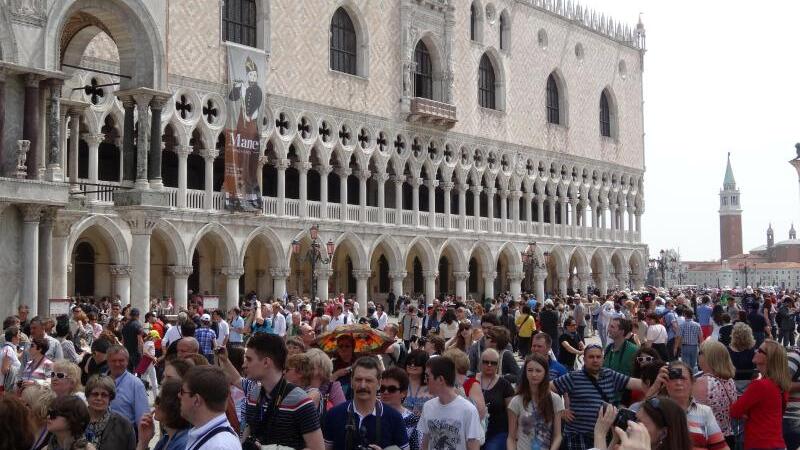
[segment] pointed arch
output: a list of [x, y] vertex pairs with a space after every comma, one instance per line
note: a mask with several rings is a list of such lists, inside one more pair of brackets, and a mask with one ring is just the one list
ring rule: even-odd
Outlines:
[[569, 263], [570, 261], [569, 267], [571, 270], [573, 263], [579, 273], [589, 273], [590, 271], [589, 260], [584, 249], [581, 247], [576, 247], [573, 251], [570, 256]]
[[332, 70], [368, 78], [369, 72], [369, 38], [368, 27], [358, 6], [351, 0], [346, 0], [335, 9], [330, 19], [330, 39], [329, 46], [330, 62], [329, 66]]
[[186, 254], [187, 260], [191, 260], [198, 245], [203, 238], [208, 235], [214, 237], [217, 245], [221, 244], [222, 248], [217, 248], [222, 251], [224, 265], [230, 267], [238, 267], [237, 265], [239, 260], [238, 247], [229, 231], [222, 225], [218, 223], [209, 223], [201, 228], [196, 234], [190, 245]]
[[568, 126], [567, 95], [567, 89], [562, 75], [558, 69], [554, 69], [548, 76], [546, 83], [546, 120], [548, 123], [565, 126]]
[[363, 242], [355, 233], [349, 231], [342, 234], [334, 241], [336, 249], [334, 253], [343, 246], [348, 247], [352, 250], [351, 254], [351, 259], [355, 259], [353, 262], [353, 269], [368, 269], [367, 265], [368, 261]]
[[606, 87], [601, 91], [599, 102], [599, 127], [600, 135], [604, 137], [615, 138], [618, 136], [617, 104], [616, 99], [610, 87]]
[[252, 242], [258, 239], [262, 239], [266, 244], [269, 260], [275, 262], [286, 261], [284, 267], [288, 267], [289, 258], [284, 249], [280, 239], [274, 231], [268, 225], [262, 225], [250, 233], [244, 241], [242, 246], [239, 251], [238, 264], [242, 266], [248, 248]]
[[513, 243], [507, 241], [500, 249], [497, 258], [498, 262], [502, 255], [505, 255], [509, 264], [508, 270], [511, 272], [521, 272], [523, 269], [520, 250], [515, 247]]
[[495, 260], [488, 245], [485, 241], [479, 240], [470, 248], [469, 255], [470, 259], [474, 256], [481, 265], [484, 271], [494, 271], [495, 265]]
[[394, 271], [399, 270], [404, 266], [403, 261], [403, 253], [397, 241], [390, 235], [380, 235], [373, 243], [369, 250], [370, 260], [371, 261], [375, 254], [382, 245], [389, 257], [387, 260], [390, 270]]
[[92, 227], [96, 227], [103, 239], [104, 243], [113, 254], [112, 260], [115, 264], [124, 265], [128, 265], [130, 260], [129, 251], [129, 240], [118, 225], [106, 216], [100, 215], [92, 215], [83, 219], [74, 225], [71, 231], [67, 248], [71, 251], [74, 249], [76, 242], [85, 231]]
[[186, 251], [183, 239], [175, 226], [166, 220], [162, 219], [157, 222], [157, 224], [153, 232], [162, 234], [162, 241], [166, 244], [169, 258], [176, 265], [187, 265], [189, 260], [186, 257]]
[[404, 256], [404, 260], [407, 260], [415, 248], [420, 250], [418, 252], [423, 259], [422, 263], [425, 270], [434, 270], [437, 266], [437, 261], [435, 257], [436, 253], [427, 238], [422, 236], [416, 236], [407, 246], [407, 251]]
[[501, 110], [505, 110], [504, 82], [505, 78], [504, 69], [502, 65], [502, 60], [495, 49], [489, 48], [481, 57], [479, 61], [477, 82], [478, 86], [478, 102], [479, 106], [490, 109]]
[[468, 261], [462, 250], [463, 244], [455, 239], [449, 238], [440, 246], [438, 251], [439, 259], [446, 256], [452, 256], [455, 261], [451, 261], [454, 271], [468, 271]]

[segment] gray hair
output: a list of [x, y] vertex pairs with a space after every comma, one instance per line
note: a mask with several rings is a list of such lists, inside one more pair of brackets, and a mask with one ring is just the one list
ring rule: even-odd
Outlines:
[[109, 357], [113, 354], [120, 353], [124, 353], [126, 357], [126, 358], [130, 358], [129, 352], [128, 351], [124, 346], [120, 345], [113, 345], [108, 348], [108, 349], [106, 353]]

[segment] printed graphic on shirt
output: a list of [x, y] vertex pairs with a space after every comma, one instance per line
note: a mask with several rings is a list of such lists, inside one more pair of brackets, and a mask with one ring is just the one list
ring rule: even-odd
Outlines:
[[430, 433], [429, 442], [429, 447], [433, 450], [456, 450], [461, 442], [461, 425], [458, 421], [447, 419], [431, 419], [428, 425]]

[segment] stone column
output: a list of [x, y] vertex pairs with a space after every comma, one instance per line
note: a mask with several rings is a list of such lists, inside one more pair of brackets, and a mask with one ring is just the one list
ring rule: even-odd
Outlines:
[[57, 218], [53, 225], [52, 256], [52, 298], [65, 298], [67, 295], [67, 266], [71, 249], [67, 249], [69, 239], [71, 223], [70, 219], [64, 218]]
[[[80, 187], [78, 183], [79, 146], [80, 138], [79, 128], [80, 118], [80, 112], [76, 109], [70, 109], [68, 113], [70, 129], [69, 130], [69, 156], [68, 171], [70, 186], [70, 191], [72, 194], [76, 194], [80, 192]], [[93, 188], [89, 190], [95, 190]]]
[[628, 220], [628, 230], [629, 241], [632, 242], [634, 241], [634, 231], [635, 233], [634, 224], [634, 215], [635, 207], [631, 206], [627, 208]]
[[336, 172], [340, 179], [340, 196], [341, 220], [347, 220], [348, 216], [347, 214], [348, 196], [348, 176], [352, 173], [351, 169], [347, 168], [338, 168]]
[[[538, 234], [543, 235], [544, 233], [544, 204], [545, 194], [538, 194], [536, 197], [537, 204], [538, 220]], [[552, 214], [550, 217], [552, 218]]]
[[222, 269], [222, 273], [226, 278], [226, 293], [225, 306], [219, 308], [226, 312], [228, 309], [239, 305], [239, 280], [244, 273], [244, 269], [241, 267], [226, 267]]
[[52, 279], [53, 257], [53, 235], [54, 223], [56, 212], [55, 208], [47, 208], [42, 213], [39, 228], [39, 253], [38, 260], [39, 264], [38, 295], [38, 299], [39, 311], [45, 311], [52, 295]]
[[410, 181], [412, 188], [412, 199], [413, 221], [413, 227], [420, 227], [419, 193], [419, 188], [423, 181], [422, 178], [416, 177], [412, 177]]
[[484, 273], [483, 277], [484, 281], [484, 294], [483, 292], [484, 297], [480, 299], [481, 301], [486, 298], [494, 298], [494, 282], [497, 276], [497, 271], [490, 271], [485, 273]]
[[597, 287], [601, 295], [607, 295], [608, 291], [608, 274], [604, 272], [597, 273]]
[[[556, 224], [556, 208], [557, 196], [549, 196], [548, 201], [550, 222], [552, 226]], [[551, 229], [551, 235], [553, 232], [554, 226]]]
[[429, 228], [433, 229], [436, 228], [435, 213], [436, 215], [436, 203], [435, 188], [439, 185], [439, 181], [434, 179], [426, 181], [426, 185], [428, 188], [428, 195], [429, 217]]
[[370, 171], [366, 170], [359, 170], [358, 174], [359, 184], [359, 208], [360, 222], [367, 222], [367, 181], [371, 175]]
[[359, 304], [359, 311], [363, 313], [367, 311], [368, 291], [368, 281], [371, 275], [371, 270], [360, 269], [356, 270], [353, 270], [353, 275], [356, 279], [357, 285], [357, 300]]
[[465, 231], [466, 223], [466, 193], [469, 185], [463, 183], [458, 185], [459, 207], [460, 222], [459, 226], [459, 230], [463, 232]]
[[[518, 190], [515, 190], [510, 192], [511, 202], [512, 207], [511, 210], [513, 234], [518, 234], [520, 229], [519, 225], [520, 221], [520, 216], [519, 201], [522, 196], [522, 192]], [[526, 209], [530, 209], [529, 207]]]
[[40, 123], [40, 84], [41, 78], [39, 75], [29, 74], [25, 76], [25, 86], [23, 119], [23, 140], [27, 140], [31, 143], [27, 158], [27, 175], [29, 179], [38, 179], [39, 175], [38, 164], [40, 148], [39, 143]]
[[624, 271], [625, 272], [620, 272], [616, 274], [616, 278], [618, 282], [618, 289], [622, 290], [627, 289], [628, 289], [629, 285], [629, 275], [628, 273]]
[[270, 268], [270, 273], [273, 278], [273, 296], [276, 298], [281, 298], [287, 291], [286, 287], [286, 283], [287, 279], [290, 274], [290, 269], [278, 267], [273, 267], [275, 268]]
[[182, 209], [186, 208], [187, 184], [187, 165], [188, 157], [193, 151], [192, 147], [179, 145], [174, 148], [174, 152], [178, 155], [178, 188], [176, 205], [178, 209]]
[[474, 231], [480, 231], [480, 194], [483, 188], [480, 186], [472, 186], [470, 189], [473, 194], [473, 212], [475, 224], [474, 225]]
[[49, 94], [47, 106], [47, 152], [46, 150], [47, 159], [46, 180], [51, 181], [60, 182], [64, 180], [63, 169], [61, 165], [62, 157], [62, 151], [60, 139], [60, 100], [63, 81], [56, 79], [50, 80]]
[[[153, 96], [149, 94], [140, 93], [134, 95], [138, 116], [138, 129], [136, 151], [136, 179], [134, 185], [137, 190], [148, 190], [150, 186], [148, 179], [148, 154], [150, 150], [151, 121], [149, 111], [149, 106]], [[133, 288], [133, 302], [136, 302], [135, 282]], [[134, 280], [139, 276], [134, 275]]]
[[389, 179], [389, 175], [384, 172], [381, 172], [374, 175], [378, 188], [378, 201], [379, 217], [378, 224], [385, 224], [385, 182]]
[[213, 176], [214, 172], [213, 167], [215, 158], [218, 156], [219, 152], [217, 149], [210, 148], [201, 150], [201, 154], [205, 162], [205, 182], [204, 205], [204, 209], [209, 210], [213, 210]]
[[512, 299], [516, 301], [520, 299], [522, 289], [521, 288], [521, 283], [525, 276], [524, 272], [508, 272], [508, 278], [510, 282], [510, 292]]
[[523, 196], [526, 207], [526, 218], [525, 218], [527, 233], [525, 234], [533, 234], [532, 231], [533, 223], [532, 206], [533, 194], [529, 192], [525, 192]]
[[396, 211], [394, 217], [394, 224], [398, 226], [403, 225], [403, 182], [405, 181], [405, 177], [401, 175], [395, 175], [392, 181], [394, 181], [394, 204]]
[[569, 276], [567, 275], [558, 274], [558, 286], [559, 292], [562, 296], [567, 294], [567, 291]]
[[539, 302], [543, 302], [545, 298], [545, 283], [547, 276], [547, 270], [543, 268], [538, 268], [534, 270], [534, 289], [536, 298]]
[[444, 202], [443, 208], [444, 212], [444, 217], [445, 229], [451, 229], [451, 193], [454, 186], [454, 182], [446, 182], [442, 183]]
[[591, 280], [591, 275], [587, 272], [577, 272], [577, 275], [580, 285], [581, 292], [585, 297], [588, 293], [589, 287]]
[[[99, 145], [104, 141], [105, 135], [102, 133], [95, 134], [85, 133], [82, 136], [83, 140], [87, 143], [89, 153], [88, 170], [88, 179], [90, 183], [98, 184], [99, 179], [98, 173], [99, 157]], [[98, 194], [92, 193], [88, 196], [90, 200], [96, 200]], [[98, 190], [96, 185], [89, 190]], [[77, 179], [77, 160], [75, 164], [76, 168], [76, 181]], [[70, 166], [70, 173], [72, 169]], [[71, 166], [72, 161], [70, 163]], [[71, 173], [70, 176], [72, 178]]]
[[263, 197], [264, 188], [263, 179], [263, 170], [264, 166], [268, 163], [268, 157], [262, 155], [259, 158], [257, 164], [257, 170], [256, 175], [259, 188], [259, 194]]
[[298, 162], [295, 166], [299, 174], [299, 191], [300, 197], [299, 214], [301, 218], [306, 218], [308, 214], [307, 202], [308, 198], [307, 175], [308, 171], [311, 167], [311, 163], [307, 162]]
[[142, 311], [146, 311], [149, 307], [150, 291], [150, 256], [151, 234], [158, 220], [158, 216], [140, 211], [130, 211], [123, 216], [130, 228], [132, 239], [130, 259], [133, 270], [131, 281], [131, 304]]
[[122, 160], [122, 168], [123, 166], [122, 179], [132, 184], [136, 176], [136, 153], [134, 149], [134, 111], [136, 104], [131, 96], [119, 97], [122, 101], [124, 112]]
[[322, 166], [317, 166], [317, 170], [320, 175], [320, 196], [321, 210], [320, 214], [322, 219], [328, 218], [327, 208], [328, 204], [328, 176], [332, 169], [332, 166], [320, 165]]
[[436, 294], [435, 283], [439, 272], [426, 270], [423, 272], [425, 292], [426, 306], [431, 305], [436, 298]]
[[501, 209], [500, 213], [501, 225], [501, 233], [508, 233], [508, 228], [507, 224], [508, 220], [508, 208], [507, 203], [509, 191], [503, 188], [500, 192], [500, 203]]
[[289, 159], [276, 159], [277, 179], [277, 193], [278, 197], [277, 210], [277, 216], [282, 217], [286, 215], [285, 208], [285, 172], [289, 165]]
[[455, 294], [457, 299], [461, 298], [461, 301], [465, 301], [467, 296], [467, 281], [469, 277], [469, 271], [454, 271], [453, 275], [455, 278]]
[[6, 73], [4, 69], [0, 69], [0, 142], [4, 142], [4, 132], [5, 112], [5, 108], [6, 100], [5, 93]]
[[488, 229], [489, 234], [494, 232], [493, 222], [494, 224], [494, 197], [497, 191], [498, 190], [492, 187], [486, 189], [487, 197], [487, 208], [488, 224], [489, 222]]
[[171, 265], [167, 268], [169, 274], [173, 277], [174, 289], [174, 306], [177, 311], [187, 308], [188, 304], [188, 278], [194, 271], [192, 266]]
[[39, 274], [39, 224], [43, 207], [39, 205], [25, 205], [20, 207], [23, 218], [22, 249], [22, 260], [23, 280], [21, 294], [20, 293], [21, 303], [29, 306], [31, 313], [31, 317], [37, 314], [38, 305], [37, 298], [39, 286], [38, 276]]
[[403, 281], [407, 275], [407, 271], [393, 271], [389, 273], [389, 279], [390, 277], [393, 292], [398, 296], [403, 295], [404, 292]]
[[329, 268], [317, 268], [317, 297], [320, 301], [324, 302], [328, 300], [329, 294], [329, 279], [333, 274], [333, 270]]
[[150, 136], [149, 159], [149, 185], [151, 189], [158, 190], [163, 189], [161, 169], [162, 165], [162, 144], [161, 121], [161, 113], [165, 100], [154, 96], [150, 102], [150, 107], [152, 116], [151, 121]]
[[119, 295], [122, 305], [126, 305], [130, 303], [130, 286], [131, 276], [133, 273], [133, 267], [126, 265], [110, 265], [109, 270], [112, 278], [113, 286], [113, 295]]

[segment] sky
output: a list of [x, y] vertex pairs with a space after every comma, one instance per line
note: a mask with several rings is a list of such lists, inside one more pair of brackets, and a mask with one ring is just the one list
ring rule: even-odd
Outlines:
[[729, 151], [736, 183], [741, 192], [744, 252], [766, 243], [766, 228], [772, 223], [776, 242], [786, 239], [792, 222], [800, 231], [800, 191], [797, 172], [787, 162], [797, 156], [793, 145], [800, 140], [797, 111], [800, 107], [800, 61], [798, 57], [800, 0], [764, 0], [757, 2], [705, 0], [581, 0], [580, 4], [612, 16], [616, 20], [635, 26], [640, 12], [646, 29], [647, 49], [644, 66], [645, 172], [645, 213], [642, 220], [643, 238], [652, 257], [662, 248], [678, 248], [683, 260], [719, 260], [719, 196]]

